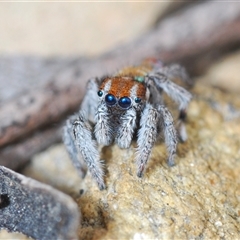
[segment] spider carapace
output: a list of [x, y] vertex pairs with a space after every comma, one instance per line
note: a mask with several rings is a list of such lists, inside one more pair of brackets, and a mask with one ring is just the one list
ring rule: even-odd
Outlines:
[[[64, 128], [63, 140], [74, 165], [82, 176], [86, 165], [93, 177], [96, 181], [100, 189], [105, 189], [104, 177], [104, 173], [97, 146], [99, 144], [107, 146], [115, 142], [121, 148], [129, 148], [133, 138], [133, 136], [137, 136], [136, 162], [137, 168], [137, 176], [142, 177], [145, 168], [155, 142], [160, 132], [163, 132], [169, 156], [167, 161], [170, 166], [174, 166], [174, 161], [178, 140], [186, 141], [187, 135], [184, 124], [186, 117], [186, 110], [192, 96], [187, 90], [173, 82], [174, 79], [179, 79], [188, 86], [192, 86], [192, 81], [188, 76], [184, 68], [177, 64], [166, 66], [161, 62], [153, 59], [145, 61], [141, 66], [126, 67], [112, 76], [100, 78], [93, 78], [88, 81], [86, 93], [81, 105], [79, 112], [69, 118]], [[164, 104], [163, 97], [164, 92], [178, 104], [180, 113], [176, 128], [175, 128], [172, 115]]]

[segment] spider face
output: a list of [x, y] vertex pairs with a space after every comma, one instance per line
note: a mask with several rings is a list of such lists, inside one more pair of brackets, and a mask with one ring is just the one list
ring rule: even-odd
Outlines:
[[107, 107], [111, 108], [113, 107], [118, 108], [122, 110], [127, 110], [132, 107], [139, 105], [140, 103], [145, 101], [147, 97], [146, 95], [147, 91], [145, 85], [141, 82], [136, 81], [134, 77], [114, 77], [112, 78], [108, 78], [104, 79], [99, 89], [98, 94], [99, 98], [106, 103]]

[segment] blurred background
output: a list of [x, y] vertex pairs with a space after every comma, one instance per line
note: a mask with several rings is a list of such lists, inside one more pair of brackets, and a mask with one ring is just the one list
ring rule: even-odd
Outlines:
[[88, 55], [98, 55], [123, 43], [136, 38], [144, 33], [155, 24], [160, 15], [179, 5], [174, 1], [164, 1], [156, 3], [140, 2], [126, 2], [124, 3], [107, 1], [109, 2], [86, 2], [78, 3], [70, 2], [56, 3], [52, 2], [22, 3], [1, 3], [0, 8], [0, 30], [1, 34], [0, 41], [0, 54], [29, 54], [47, 57], [51, 56]]

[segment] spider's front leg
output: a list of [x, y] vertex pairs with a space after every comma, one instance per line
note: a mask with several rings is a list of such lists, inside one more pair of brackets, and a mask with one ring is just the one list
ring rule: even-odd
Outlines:
[[152, 72], [147, 75], [147, 83], [151, 85], [152, 84], [153, 84], [160, 90], [162, 90], [167, 93], [167, 95], [171, 97], [179, 106], [179, 111], [180, 111], [179, 115], [178, 128], [178, 133], [180, 140], [184, 142], [185, 141], [187, 140], [187, 135], [184, 123], [186, 119], [186, 110], [192, 97], [192, 94], [182, 87], [174, 83], [169, 79], [170, 74], [168, 71], [168, 75], [164, 75], [166, 74], [166, 69], [164, 72], [164, 68], [157, 71], [157, 70]]
[[78, 116], [76, 118], [72, 125], [72, 129], [73, 135], [75, 141], [75, 145], [78, 149], [82, 156], [91, 174], [96, 181], [100, 190], [104, 189], [105, 187], [104, 181], [103, 178], [104, 174], [102, 164], [100, 160], [100, 156], [98, 151], [97, 148], [97, 144], [93, 136], [93, 131], [92, 127], [89, 123], [80, 112]]
[[67, 120], [65, 125], [63, 129], [63, 141], [65, 145], [67, 151], [74, 166], [77, 170], [81, 178], [84, 178], [87, 170], [85, 165], [81, 158], [78, 157], [79, 152], [75, 144], [75, 138], [73, 134], [73, 128], [72, 130], [73, 124], [74, 122], [77, 117], [77, 115], [73, 115]]
[[146, 107], [143, 111], [140, 122], [140, 128], [138, 132], [138, 136], [137, 143], [138, 144], [137, 151], [136, 161], [137, 165], [137, 176], [142, 178], [145, 167], [150, 156], [152, 149], [157, 137], [158, 131], [159, 114], [157, 110], [151, 105], [146, 103]]
[[141, 128], [138, 133], [138, 137], [137, 144], [138, 142], [137, 155], [137, 176], [142, 177], [145, 167], [150, 156], [151, 151], [154, 144], [156, 140], [158, 132], [158, 127], [159, 122], [164, 131], [164, 135], [167, 148], [169, 154], [168, 161], [169, 166], [174, 166], [174, 158], [176, 154], [177, 142], [177, 134], [173, 123], [173, 119], [170, 113], [165, 106], [159, 105], [156, 109], [149, 104], [148, 104], [144, 110], [142, 116], [140, 123]]
[[[88, 81], [86, 93], [81, 105], [81, 109], [79, 113], [72, 116], [68, 119], [66, 124], [63, 130], [63, 140], [70, 157], [72, 161], [80, 176], [84, 177], [86, 170], [85, 164], [82, 161], [81, 157], [82, 157], [94, 179], [96, 180], [100, 189], [104, 189], [105, 185], [103, 179], [103, 175], [104, 175], [100, 158], [97, 148], [97, 144], [93, 136], [93, 131], [91, 123], [93, 123], [95, 113], [97, 108], [98, 102], [97, 92], [99, 84], [99, 80], [97, 78], [93, 78]], [[82, 155], [79, 159], [79, 152]]]
[[[72, 127], [74, 122], [77, 118], [77, 114], [72, 116], [67, 120], [66, 124], [63, 129], [63, 141], [74, 166], [78, 171], [79, 175], [83, 178], [85, 176], [86, 172], [86, 167], [81, 158], [78, 157], [79, 153], [77, 148], [75, 144], [75, 139], [73, 135], [73, 131]], [[86, 87], [86, 91], [85, 95], [81, 104], [80, 110], [82, 114], [92, 122], [94, 122], [94, 117], [96, 110], [98, 102], [98, 98], [97, 94], [96, 94], [99, 87], [99, 79], [97, 78], [92, 78], [90, 79], [89, 79]]]

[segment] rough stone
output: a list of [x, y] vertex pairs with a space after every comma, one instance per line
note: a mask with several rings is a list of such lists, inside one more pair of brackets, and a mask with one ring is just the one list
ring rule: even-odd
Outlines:
[[[166, 163], [167, 154], [163, 140], [155, 146], [143, 178], [139, 179], [136, 175], [136, 168], [134, 160], [135, 144], [126, 150], [119, 149], [116, 145], [102, 148], [102, 156], [106, 165], [106, 180], [107, 190], [100, 191], [88, 173], [82, 182], [72, 167], [64, 149], [63, 145], [58, 145], [35, 157], [32, 164], [25, 173], [38, 173], [31, 176], [54, 185], [68, 192], [74, 192], [82, 211], [83, 220], [79, 235], [80, 239], [202, 239], [238, 239], [240, 235], [240, 130], [239, 119], [227, 120], [224, 111], [218, 111], [226, 105], [231, 105], [236, 109], [240, 109], [240, 102], [238, 97], [232, 93], [228, 93], [201, 83], [201, 80], [194, 89], [194, 99], [190, 105], [188, 113], [187, 128], [189, 137], [186, 143], [179, 144], [176, 161], [176, 166], [169, 168]], [[75, 182], [72, 186], [69, 181]], [[65, 190], [69, 186], [70, 190]]]

